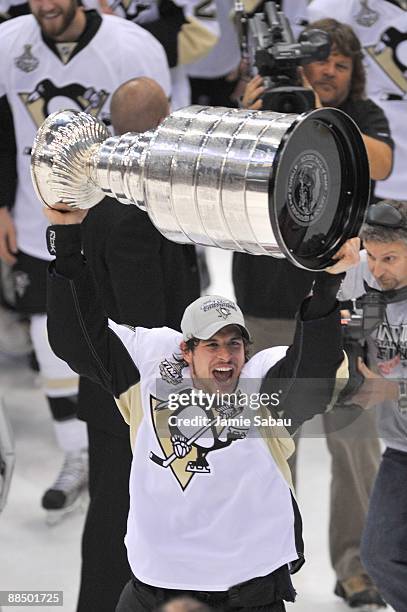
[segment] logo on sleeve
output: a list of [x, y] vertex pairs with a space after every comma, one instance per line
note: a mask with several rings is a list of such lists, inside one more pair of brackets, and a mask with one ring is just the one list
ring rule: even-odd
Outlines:
[[171, 361], [167, 360], [169, 359], [165, 359], [159, 364], [159, 369], [160, 375], [163, 381], [172, 385], [177, 385], [183, 381], [182, 370], [184, 366], [183, 362]]

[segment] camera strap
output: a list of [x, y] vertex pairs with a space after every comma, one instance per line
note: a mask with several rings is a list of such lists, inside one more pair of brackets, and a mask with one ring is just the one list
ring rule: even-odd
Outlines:
[[383, 291], [372, 287], [368, 285], [366, 281], [364, 281], [364, 286], [366, 293], [380, 293], [383, 297], [386, 303], [386, 304], [395, 303], [403, 301], [407, 301], [407, 286], [397, 289], [385, 290]]

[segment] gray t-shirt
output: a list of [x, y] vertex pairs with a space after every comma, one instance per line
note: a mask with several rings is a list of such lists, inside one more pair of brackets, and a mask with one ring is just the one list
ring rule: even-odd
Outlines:
[[[407, 379], [407, 301], [388, 304], [386, 308], [386, 318], [372, 334], [373, 342], [369, 343], [369, 356], [370, 364], [376, 363], [382, 375], [387, 378], [402, 379]], [[397, 401], [386, 401], [379, 405], [377, 410], [379, 435], [384, 439], [387, 446], [407, 452], [407, 414], [401, 414]], [[381, 289], [368, 268], [366, 251], [362, 251], [360, 264], [347, 272], [338, 295], [339, 300], [346, 300], [358, 298], [365, 293], [364, 281], [373, 288]]]

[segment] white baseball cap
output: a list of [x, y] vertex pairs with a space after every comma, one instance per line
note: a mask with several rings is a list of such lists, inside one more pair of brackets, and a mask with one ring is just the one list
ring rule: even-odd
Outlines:
[[183, 338], [186, 342], [193, 337], [204, 340], [208, 339], [224, 327], [230, 325], [236, 325], [240, 327], [244, 336], [250, 341], [251, 339], [249, 331], [246, 327], [243, 315], [240, 309], [235, 302], [225, 297], [217, 295], [208, 295], [199, 298], [190, 304], [185, 310], [181, 323], [181, 329], [183, 334]]

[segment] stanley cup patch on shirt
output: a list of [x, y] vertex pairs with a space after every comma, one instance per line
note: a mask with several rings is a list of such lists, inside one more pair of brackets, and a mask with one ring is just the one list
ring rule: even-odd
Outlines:
[[23, 53], [14, 60], [16, 67], [23, 71], [27, 73], [31, 72], [37, 68], [39, 64], [38, 58], [34, 56], [31, 50], [32, 45], [28, 44], [25, 44]]

